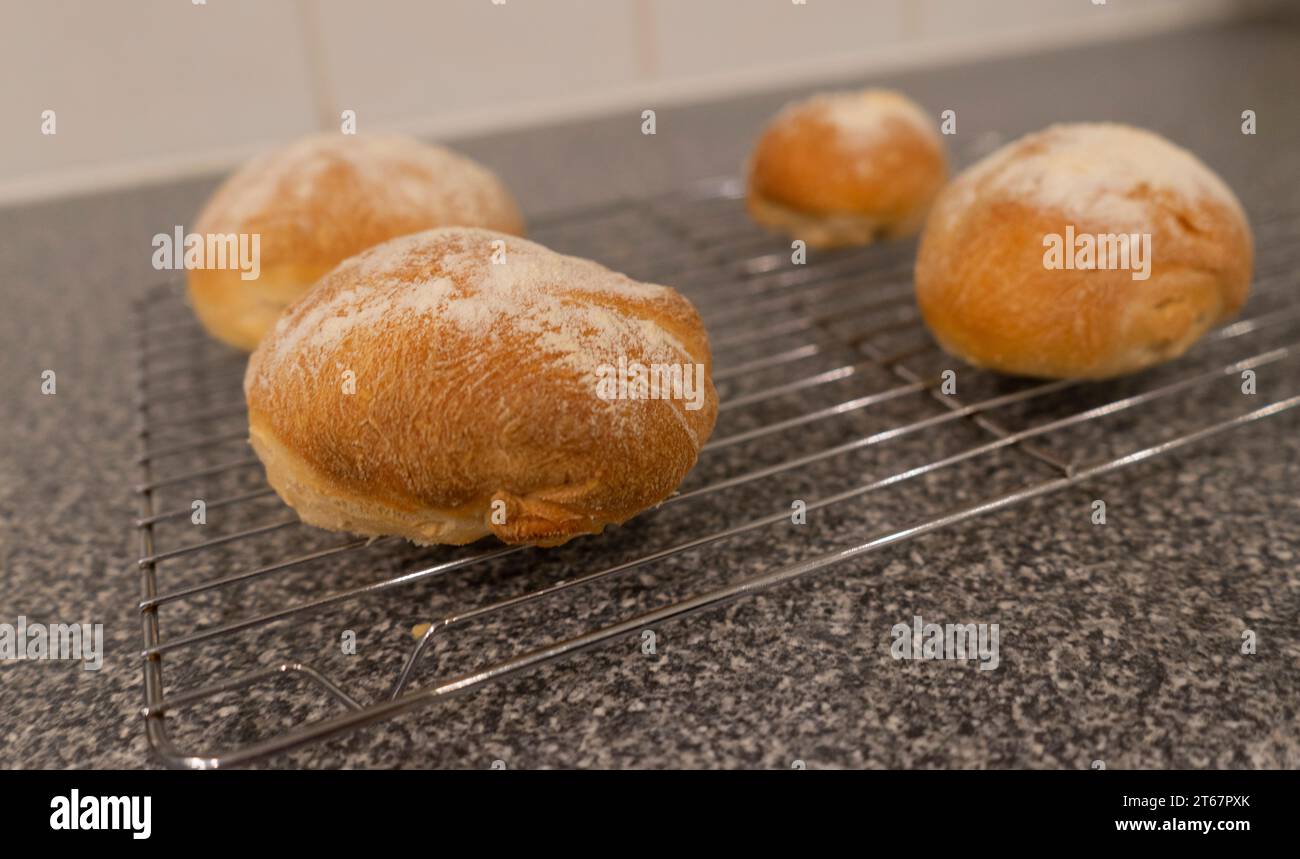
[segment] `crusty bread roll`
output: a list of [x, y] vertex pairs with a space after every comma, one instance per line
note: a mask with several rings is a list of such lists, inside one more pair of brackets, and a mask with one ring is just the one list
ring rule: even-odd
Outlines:
[[[626, 520], [669, 496], [692, 466], [714, 426], [718, 400], [709, 376], [710, 354], [706, 334], [691, 304], [668, 287], [639, 283], [592, 262], [560, 255], [532, 242], [480, 229], [442, 228], [391, 240], [344, 262], [287, 310], [250, 358], [245, 380], [251, 441], [276, 491], [308, 524], [367, 535], [397, 534], [419, 543], [463, 544], [493, 533], [505, 542], [551, 546]], [[612, 367], [674, 365], [700, 375], [674, 398], [623, 398], [597, 381]]]
[[255, 158], [231, 176], [217, 191], [199, 215], [193, 231], [202, 234], [260, 234], [260, 277], [247, 281], [234, 269], [191, 269], [188, 274], [190, 302], [202, 323], [213, 336], [239, 349], [252, 350], [284, 308], [342, 260], [388, 239], [438, 226], [465, 225], [521, 234], [524, 227], [516, 204], [496, 176], [477, 163], [452, 151], [400, 136], [327, 134], [312, 136]]
[[[1212, 326], [1234, 314], [1245, 302], [1252, 270], [1252, 237], [1244, 212], [1230, 189], [1192, 154], [1147, 131], [1116, 124], [1056, 124], [1011, 143], [965, 171], [942, 192], [926, 225], [915, 270], [916, 296], [925, 321], [944, 350], [978, 366], [1031, 377], [1100, 379], [1130, 372], [1179, 356]], [[1117, 238], [1129, 236], [1128, 266]]]
[[825, 93], [787, 106], [774, 118], [761, 135], [749, 162], [747, 208], [756, 221], [819, 248], [869, 243], [880, 236], [895, 237], [916, 233], [947, 174], [946, 157], [933, 121], [915, 103], [894, 91], [870, 89], [864, 91]]

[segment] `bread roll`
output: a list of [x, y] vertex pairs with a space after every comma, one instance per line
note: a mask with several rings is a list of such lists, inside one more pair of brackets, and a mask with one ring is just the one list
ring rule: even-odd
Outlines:
[[831, 247], [872, 243], [878, 236], [893, 237], [915, 234], [947, 174], [946, 157], [933, 121], [915, 103], [894, 91], [870, 89], [864, 91], [821, 94], [785, 107], [764, 130], [751, 157], [748, 172], [747, 208], [757, 222], [803, 240], [812, 247]]
[[[441, 228], [393, 240], [343, 262], [287, 311], [252, 355], [245, 378], [251, 441], [275, 490], [310, 525], [368, 535], [398, 534], [418, 543], [463, 544], [493, 533], [505, 542], [551, 546], [623, 521], [666, 498], [688, 472], [712, 430], [718, 409], [706, 334], [692, 305], [669, 287], [639, 283], [588, 261], [558, 254], [534, 243], [483, 229]], [[687, 367], [692, 376], [674, 398], [622, 398], [598, 385], [619, 363]]]
[[[1227, 186], [1192, 154], [1147, 131], [1116, 124], [1056, 124], [1009, 144], [964, 172], [942, 193], [926, 225], [915, 270], [916, 296], [924, 319], [943, 349], [975, 365], [1013, 374], [1045, 378], [1107, 378], [1176, 358], [1212, 326], [1235, 314], [1246, 299], [1252, 268], [1252, 236], [1241, 206]], [[1118, 239], [1128, 236], [1128, 262]]]
[[190, 302], [202, 323], [214, 337], [249, 352], [287, 306], [342, 260], [388, 239], [438, 226], [455, 225], [475, 226], [519, 234], [524, 226], [514, 201], [496, 176], [480, 165], [447, 149], [399, 136], [330, 134], [309, 137], [256, 158], [232, 175], [217, 191], [197, 218], [194, 231], [201, 234], [260, 234], [260, 276], [247, 281], [234, 269], [191, 269], [188, 274]]

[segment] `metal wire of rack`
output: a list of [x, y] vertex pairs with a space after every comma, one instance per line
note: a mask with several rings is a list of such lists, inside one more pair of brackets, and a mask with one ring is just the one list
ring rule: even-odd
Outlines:
[[[307, 659], [276, 657], [227, 677], [182, 670], [178, 689], [164, 685], [164, 658], [203, 647], [238, 648], [240, 633], [279, 628], [306, 615], [421, 584], [445, 585], [480, 568], [538, 557], [539, 550], [497, 545], [418, 551], [395, 540], [349, 539], [317, 532], [327, 543], [259, 558], [258, 541], [292, 529], [309, 532], [262, 481], [259, 463], [246, 446], [241, 386], [243, 358], [207, 341], [174, 284], [155, 286], [138, 301], [139, 530], [145, 727], [152, 751], [169, 767], [212, 768], [245, 764], [464, 693], [549, 662], [714, 607], [889, 546], [1082, 483], [1300, 405], [1300, 388], [1268, 399], [1206, 395], [1207, 390], [1236, 391], [1242, 373], [1286, 366], [1300, 354], [1300, 305], [1295, 299], [1296, 274], [1283, 249], [1300, 215], [1288, 211], [1255, 218], [1260, 260], [1251, 301], [1239, 319], [1212, 332], [1183, 359], [1119, 385], [1011, 380], [961, 366], [961, 396], [941, 392], [941, 369], [951, 364], [927, 336], [911, 300], [909, 243], [810, 256], [805, 265], [792, 264], [790, 246], [750, 225], [739, 202], [740, 186], [729, 178], [682, 192], [587, 209], [532, 224], [532, 237], [559, 250], [581, 253], [642, 279], [671, 283], [693, 299], [710, 331], [722, 404], [718, 428], [683, 490], [619, 530], [632, 533], [673, 508], [716, 509], [732, 490], [813, 474], [834, 492], [749, 494], [783, 499], [764, 513], [685, 537], [649, 531], [656, 542], [622, 559], [606, 549], [608, 535], [576, 541], [577, 572], [511, 589], [512, 577], [485, 580], [465, 608], [433, 612], [379, 693], [355, 694]], [[855, 510], [852, 503], [939, 476], [999, 454], [1023, 463], [1011, 488], [845, 539], [819, 539], [800, 560], [768, 570], [750, 567], [744, 574], [629, 613], [615, 613], [584, 628], [453, 673], [431, 654], [433, 643], [468, 625], [616, 580], [623, 574], [790, 524], [789, 498], [802, 498], [808, 514]], [[255, 688], [284, 676], [300, 680], [339, 711], [266, 730], [231, 747], [190, 749], [175, 741], [168, 720], [220, 699], [243, 707]], [[901, 466], [880, 477], [859, 480], [844, 460], [923, 433], [953, 433], [965, 425], [976, 440]], [[398, 544], [388, 575], [321, 593], [310, 576], [316, 564], [369, 567], [359, 553]], [[1128, 449], [1085, 461], [1052, 438], [1118, 418]], [[190, 526], [194, 498], [240, 526], [206, 540], [163, 538]], [[164, 636], [164, 610], [204, 598], [219, 603], [196, 628]], [[250, 590], [293, 574], [303, 579], [285, 603], [253, 612], [242, 607]], [[1194, 424], [1171, 431], [1144, 416], [1145, 406], [1170, 400], [1189, 404]], [[880, 410], [903, 416], [881, 428], [853, 422]], [[818, 446], [820, 429], [847, 422], [846, 432]], [[1234, 407], [1221, 416], [1204, 406], [1210, 400]], [[1000, 415], [1018, 409], [1020, 426]], [[836, 485], [827, 469], [849, 477]], [[1163, 438], [1139, 440], [1164, 428]]]

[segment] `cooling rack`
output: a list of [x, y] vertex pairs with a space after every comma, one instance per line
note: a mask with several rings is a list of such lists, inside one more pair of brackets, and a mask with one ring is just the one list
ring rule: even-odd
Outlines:
[[[354, 539], [303, 526], [266, 485], [246, 440], [241, 384], [244, 359], [205, 338], [176, 284], [156, 285], [138, 300], [139, 536], [145, 725], [152, 752], [170, 767], [213, 768], [245, 764], [497, 683], [504, 678], [826, 569], [899, 543], [1117, 471], [1300, 406], [1300, 308], [1290, 244], [1300, 212], [1254, 213], [1259, 257], [1251, 301], [1237, 320], [1212, 332], [1179, 361], [1113, 383], [1011, 380], [963, 366], [942, 354], [924, 331], [911, 298], [912, 243], [795, 257], [788, 242], [757, 230], [744, 215], [738, 181], [724, 178], [676, 193], [588, 208], [532, 224], [531, 237], [556, 249], [588, 256], [639, 278], [674, 284], [695, 302], [710, 331], [721, 406], [717, 430], [679, 493], [621, 528], [550, 551], [485, 543], [463, 548], [420, 549], [395, 540]], [[335, 627], [317, 627], [306, 619], [336, 610], [351, 618], [367, 613], [386, 641], [369, 660], [341, 662]], [[509, 614], [517, 620], [505, 643], [456, 651], [457, 638], [476, 628], [492, 629]], [[800, 549], [798, 559], [773, 565], [764, 557], [764, 539]], [[611, 590], [630, 580], [643, 581], [634, 599]], [[540, 623], [532, 613], [542, 605], [565, 621]], [[795, 499], [815, 529], [794, 525]], [[675, 564], [686, 573], [659, 578], [658, 568]]]

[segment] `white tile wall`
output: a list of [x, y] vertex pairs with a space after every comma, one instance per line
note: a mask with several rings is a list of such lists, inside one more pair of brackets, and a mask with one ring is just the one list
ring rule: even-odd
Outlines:
[[655, 0], [652, 18], [658, 45], [653, 73], [672, 80], [763, 67], [777, 70], [796, 67], [811, 60], [858, 55], [877, 47], [902, 41], [905, 5], [895, 0], [809, 0], [803, 4], [779, 0]]
[[[1177, 25], [1181, 17], [1229, 13], [1233, 0], [1071, 0], [510, 0], [205, 0], [0, 0], [0, 202], [136, 181], [231, 162], [266, 144], [336, 123], [341, 108], [357, 110], [361, 129], [395, 127], [444, 134], [545, 121], [622, 106], [685, 100], [745, 86], [777, 87], [804, 80], [919, 59], [952, 60], [955, 46], [1020, 48], [1013, 35], [1055, 33], [1055, 44], [1077, 31], [1123, 33], [1128, 22], [1147, 21], [1146, 28]], [[57, 110], [58, 135], [40, 134], [41, 110]]]
[[[212, 0], [206, 5], [194, 5], [188, 0], [130, 0], [98, 2], [4, 0], [0, 23], [0, 182], [76, 167], [149, 160], [186, 153], [252, 145], [296, 135], [313, 127], [310, 77], [298, 24], [298, 9], [291, 3], [250, 0]], [[41, 134], [41, 113], [48, 108], [56, 111], [57, 135]]]
[[1004, 0], [998, 3], [971, 2], [967, 0], [919, 0], [915, 3], [917, 24], [921, 31], [936, 36], [994, 32], [1005, 32], [1031, 28], [1037, 23], [1049, 19], [1059, 21], [1082, 21], [1091, 16], [1125, 14], [1126, 9], [1119, 5], [1120, 0], [1102, 5], [1095, 5], [1089, 0]]
[[933, 37], [1028, 33], [1048, 21], [1063, 24], [1112, 25], [1121, 33], [1125, 21], [1179, 9], [1194, 11], [1207, 5], [1196, 0], [1107, 0], [1103, 4], [1090, 0], [1000, 0], [993, 2], [978, 0], [914, 0], [912, 13], [920, 33]]
[[306, 8], [318, 16], [328, 76], [339, 107], [356, 109], [359, 118], [389, 124], [445, 113], [503, 111], [560, 93], [596, 89], [613, 89], [637, 80], [641, 75], [636, 47], [638, 3], [633, 0], [508, 0], [499, 6], [488, 0], [448, 0], [414, 4], [400, 0], [323, 0]]

